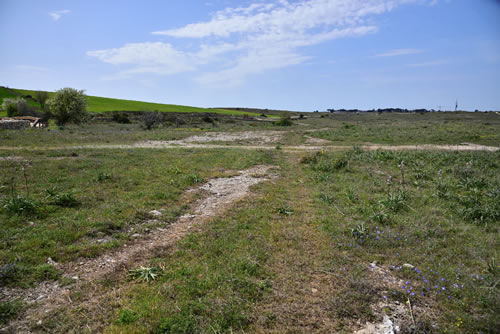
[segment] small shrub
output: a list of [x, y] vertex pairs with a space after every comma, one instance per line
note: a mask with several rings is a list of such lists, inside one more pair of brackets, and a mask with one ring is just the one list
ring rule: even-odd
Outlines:
[[164, 113], [161, 113], [156, 111], [154, 112], [146, 112], [143, 116], [143, 125], [146, 130], [150, 130], [156, 127], [157, 127], [165, 121], [165, 117]]
[[286, 117], [281, 119], [280, 120], [273, 123], [276, 126], [292, 126], [293, 124], [293, 123], [290, 117]]
[[321, 151], [314, 152], [316, 153], [306, 155], [305, 157], [301, 158], [300, 163], [305, 164], [316, 164], [320, 158], [325, 154], [323, 153], [325, 152]]
[[122, 124], [130, 124], [131, 122], [127, 115], [125, 113], [113, 112], [112, 119], [115, 122]]
[[202, 116], [202, 121], [204, 122], [213, 124], [214, 122], [214, 118], [213, 120], [210, 116], [206, 115], [203, 118]]
[[28, 105], [25, 99], [21, 98], [5, 98], [3, 101], [2, 105], [2, 109], [7, 112], [7, 117], [24, 116], [31, 115], [33, 112], [32, 108]]

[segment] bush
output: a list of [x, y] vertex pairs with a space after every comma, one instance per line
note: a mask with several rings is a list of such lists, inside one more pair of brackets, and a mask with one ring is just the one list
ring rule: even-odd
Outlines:
[[293, 123], [290, 118], [291, 117], [285, 117], [287, 118], [282, 118], [282, 119], [273, 123], [274, 125], [279, 126], [289, 126], [293, 125]]
[[112, 116], [112, 120], [115, 122], [123, 124], [130, 124], [131, 122], [127, 115], [124, 113], [114, 112]]
[[2, 109], [7, 112], [7, 116], [10, 117], [20, 116], [24, 116], [28, 115], [32, 113], [31, 109], [27, 103], [23, 98], [5, 98], [2, 104]]
[[78, 90], [71, 88], [65, 88], [58, 90], [52, 98], [48, 100], [47, 105], [52, 115], [55, 119], [58, 125], [63, 125], [67, 123], [74, 123], [78, 124], [87, 120], [89, 116], [86, 109], [87, 105], [86, 97], [83, 90]]
[[165, 115], [162, 113], [156, 111], [154, 112], [146, 112], [143, 117], [143, 123], [144, 127], [148, 130], [150, 130], [155, 127], [156, 127], [165, 121]]

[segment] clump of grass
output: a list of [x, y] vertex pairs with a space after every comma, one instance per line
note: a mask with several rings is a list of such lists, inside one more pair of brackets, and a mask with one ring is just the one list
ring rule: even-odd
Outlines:
[[159, 268], [155, 267], [148, 267], [140, 266], [139, 268], [133, 269], [129, 271], [129, 277], [132, 279], [137, 280], [143, 282], [148, 282], [153, 281], [158, 277], [159, 273]]
[[137, 312], [134, 311], [129, 309], [121, 309], [119, 313], [118, 318], [116, 322], [121, 325], [131, 324], [137, 321], [139, 317], [137, 313]]
[[406, 203], [409, 197], [408, 192], [404, 190], [399, 190], [397, 191], [388, 193], [387, 197], [383, 200], [380, 202], [382, 206], [396, 213], [406, 207], [409, 207]]
[[372, 218], [372, 221], [383, 225], [387, 225], [391, 223], [390, 217], [386, 212], [382, 211], [376, 211], [378, 212], [374, 212], [374, 213], [371, 218]]
[[18, 316], [18, 315], [21, 311], [23, 309], [23, 305], [22, 301], [18, 300], [13, 300], [15, 301], [10, 301], [0, 302], [0, 324], [7, 324], [9, 321]]
[[47, 200], [48, 198], [50, 204], [62, 207], [70, 208], [79, 206], [81, 203], [75, 196], [73, 192], [65, 192], [59, 193], [53, 188], [48, 188], [50, 189], [46, 189], [47, 196]]
[[7, 198], [2, 201], [2, 209], [11, 214], [22, 216], [27, 216], [35, 214], [37, 210], [38, 204], [37, 202], [21, 195], [16, 195], [12, 197]]

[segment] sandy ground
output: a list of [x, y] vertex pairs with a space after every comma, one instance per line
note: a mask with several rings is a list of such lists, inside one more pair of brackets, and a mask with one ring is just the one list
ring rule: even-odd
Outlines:
[[[77, 261], [62, 264], [52, 263], [57, 268], [62, 271], [64, 276], [74, 279], [76, 283], [67, 287], [61, 287], [58, 282], [44, 282], [35, 288], [31, 289], [11, 289], [5, 288], [0, 291], [0, 301], [22, 298], [25, 302], [31, 305], [24, 319], [11, 323], [8, 327], [0, 329], [0, 333], [30, 333], [31, 326], [40, 322], [43, 314], [62, 307], [75, 306], [70, 297], [71, 290], [87, 282], [102, 279], [110, 274], [124, 272], [132, 266], [137, 267], [144, 263], [153, 255], [155, 250], [168, 248], [189, 233], [192, 228], [205, 222], [212, 217], [218, 215], [249, 193], [251, 186], [278, 177], [277, 166], [264, 166], [260, 165], [240, 172], [238, 176], [212, 179], [198, 188], [189, 190], [187, 192], [200, 192], [203, 196], [191, 208], [190, 213], [181, 217], [174, 223], [141, 236], [122, 247], [94, 259], [81, 259]], [[157, 215], [161, 215], [161, 210], [153, 212]]]

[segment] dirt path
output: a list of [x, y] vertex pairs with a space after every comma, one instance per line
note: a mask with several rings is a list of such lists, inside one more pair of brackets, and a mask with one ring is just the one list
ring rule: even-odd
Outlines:
[[22, 298], [27, 303], [35, 306], [28, 309], [25, 318], [14, 322], [7, 327], [0, 329], [0, 333], [30, 333], [30, 328], [35, 324], [40, 325], [44, 314], [63, 307], [76, 307], [70, 297], [71, 290], [90, 282], [101, 279], [112, 273], [124, 272], [131, 267], [136, 267], [146, 262], [156, 250], [170, 247], [190, 232], [190, 230], [224, 211], [234, 203], [247, 195], [251, 186], [278, 177], [277, 173], [271, 170], [276, 166], [257, 166], [240, 172], [240, 175], [232, 177], [212, 179], [197, 189], [192, 189], [187, 192], [200, 192], [205, 195], [193, 205], [189, 213], [181, 217], [175, 222], [164, 228], [160, 228], [145, 236], [139, 237], [135, 242], [103, 255], [95, 259], [85, 259], [63, 264], [54, 264], [66, 276], [74, 279], [78, 282], [68, 287], [61, 287], [58, 282], [45, 282], [33, 289], [4, 289], [0, 291], [0, 301]]
[[[189, 148], [216, 149], [228, 149], [271, 150], [277, 149], [275, 146], [257, 145], [231, 145], [209, 144], [174, 144], [168, 141], [147, 141], [129, 145], [88, 145], [66, 146], [36, 147], [22, 147], [0, 146], [0, 151], [10, 151], [26, 149], [34, 151], [72, 150], [87, 149], [133, 149], [137, 148], [158, 149]], [[421, 144], [413, 145], [388, 145], [376, 144], [360, 145], [359, 147], [364, 150], [412, 151], [483, 151], [494, 152], [500, 150], [500, 147], [466, 143], [454, 145]], [[288, 152], [303, 151], [316, 151], [320, 150], [333, 151], [344, 151], [353, 149], [353, 145], [297, 145], [295, 146], [282, 146], [281, 149]], [[7, 160], [12, 159], [12, 157], [5, 157], [1, 160]]]

